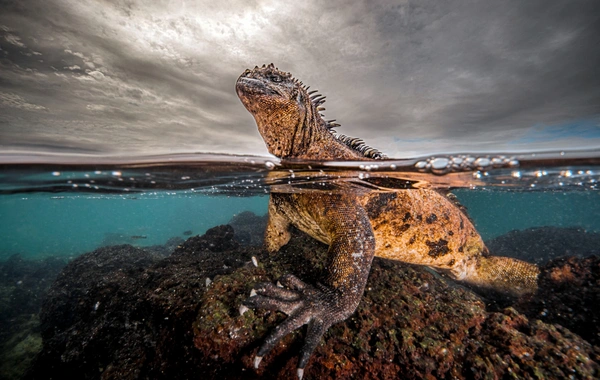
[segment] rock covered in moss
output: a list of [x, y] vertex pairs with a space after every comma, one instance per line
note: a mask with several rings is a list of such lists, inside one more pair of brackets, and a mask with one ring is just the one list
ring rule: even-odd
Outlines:
[[539, 289], [535, 297], [523, 300], [516, 307], [531, 318], [537, 318], [547, 323], [559, 324], [576, 333], [594, 345], [600, 345], [600, 258], [596, 256], [591, 256], [586, 258], [571, 257], [554, 260], [543, 266], [539, 281]]
[[[546, 324], [538, 320], [531, 321], [511, 308], [493, 313], [486, 312], [484, 303], [478, 296], [462, 287], [449, 284], [437, 275], [421, 267], [408, 266], [397, 262], [375, 259], [365, 294], [355, 314], [346, 321], [333, 326], [317, 348], [305, 373], [305, 377], [318, 379], [359, 378], [376, 379], [421, 378], [554, 378], [572, 375], [576, 378], [593, 378], [598, 375], [598, 351], [587, 342], [562, 327]], [[303, 328], [286, 337], [263, 360], [258, 371], [252, 369], [253, 358], [263, 337], [286, 317], [282, 314], [254, 309], [240, 316], [237, 308], [255, 283], [274, 280], [284, 273], [293, 272], [302, 278], [316, 280], [322, 272], [326, 247], [321, 244], [295, 238], [274, 257], [260, 257], [258, 268], [247, 266], [216, 280], [206, 292], [195, 324], [194, 343], [209, 360], [202, 364], [215, 375], [231, 378], [253, 374], [265, 378], [294, 378], [298, 352], [302, 344]]]
[[74, 376], [90, 379], [164, 378], [170, 376], [189, 379], [199, 374], [199, 362], [204, 359], [192, 343], [192, 324], [200, 306], [200, 299], [207, 286], [207, 278], [228, 273], [250, 261], [243, 253], [229, 251], [225, 254], [218, 251], [219, 247], [236, 247], [238, 243], [232, 242], [233, 230], [228, 225], [208, 230], [203, 239], [189, 239], [186, 246], [179, 246], [174, 254], [165, 259], [129, 245], [105, 247], [79, 257], [68, 265], [54, 284], [44, 305], [42, 316], [43, 349], [26, 378], [33, 379], [64, 378]]
[[[50, 287], [52, 283], [66, 265], [66, 260], [61, 258], [51, 257], [40, 260], [28, 260], [17, 254], [10, 257], [5, 261], [0, 262], [0, 326], [8, 326], [10, 320], [16, 318], [20, 315], [29, 315], [38, 313], [45, 295]], [[9, 328], [5, 327], [0, 330], [0, 344], [4, 338], [4, 333], [9, 332]]]
[[259, 216], [250, 211], [244, 211], [232, 217], [228, 224], [234, 228], [235, 232], [235, 240], [243, 245], [261, 246], [263, 243], [263, 237], [267, 222], [268, 215]]
[[[219, 226], [178, 246], [171, 256], [161, 259], [127, 246], [114, 247], [108, 251], [96, 252], [68, 267], [54, 286], [44, 310], [44, 348], [28, 378], [61, 378], [74, 375], [90, 379], [177, 378], [295, 378], [298, 352], [303, 343], [304, 327], [285, 337], [263, 361], [258, 371], [253, 368], [253, 357], [266, 334], [286, 317], [282, 313], [251, 309], [241, 316], [238, 308], [255, 284], [276, 279], [286, 273], [293, 273], [309, 283], [318, 281], [324, 273], [327, 247], [297, 232], [279, 254], [269, 255], [261, 249], [237, 245], [231, 226]], [[346, 321], [332, 326], [317, 348], [305, 372], [305, 378], [427, 379], [442, 378], [554, 378], [566, 376], [593, 378], [598, 376], [598, 349], [565, 328], [530, 319], [511, 308], [489, 313], [478, 296], [465, 288], [449, 283], [430, 270], [375, 258], [364, 297], [355, 313]], [[69, 312], [73, 316], [67, 324], [60, 322]]]
[[19, 255], [13, 255], [5, 261], [0, 262], [0, 379], [20, 379], [25, 371], [41, 348], [41, 340], [39, 324], [39, 312], [44, 298], [54, 280], [67, 263], [63, 258], [50, 257], [40, 260], [27, 259]]

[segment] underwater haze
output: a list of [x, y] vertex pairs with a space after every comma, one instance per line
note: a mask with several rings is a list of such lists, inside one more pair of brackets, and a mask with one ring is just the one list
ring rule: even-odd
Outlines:
[[[570, 374], [575, 378], [595, 378], [600, 370], [595, 353], [599, 343], [598, 299], [599, 289], [600, 204], [599, 200], [600, 162], [598, 152], [562, 152], [554, 154], [490, 155], [454, 155], [366, 162], [284, 162], [260, 157], [189, 155], [142, 157], [117, 163], [114, 158], [3, 155], [0, 191], [0, 227], [1, 337], [0, 379], [59, 378], [73, 373], [92, 378], [121, 378], [133, 370], [156, 379], [165, 375], [183, 378], [282, 378], [295, 374], [298, 333], [279, 345], [259, 369], [251, 368], [256, 345], [284, 314], [255, 310], [240, 316], [241, 302], [256, 282], [276, 280], [283, 273], [294, 273], [316, 284], [326, 261], [327, 247], [295, 229], [289, 243], [276, 254], [269, 254], [262, 248], [269, 194], [333, 193], [349, 186], [357, 192], [389, 194], [431, 189], [455, 198], [462, 204], [493, 255], [511, 257], [537, 264], [541, 271], [536, 295], [516, 298], [465, 287], [424, 267], [375, 257], [363, 299], [353, 317], [332, 327], [306, 368], [306, 378], [357, 376], [384, 376], [437, 377], [504, 376], [511, 372], [525, 378], [531, 372], [550, 379]], [[332, 356], [347, 361], [344, 367], [330, 365]], [[546, 350], [554, 351], [557, 359], [546, 357]]]

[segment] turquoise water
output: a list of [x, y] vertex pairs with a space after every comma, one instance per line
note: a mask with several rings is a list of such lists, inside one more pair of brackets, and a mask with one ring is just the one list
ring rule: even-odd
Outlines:
[[551, 226], [560, 227], [579, 227], [588, 231], [600, 231], [600, 194], [596, 191], [565, 191], [527, 192], [460, 190], [454, 191], [462, 205], [467, 207], [468, 213], [475, 223], [478, 231], [485, 241], [514, 230], [522, 230], [533, 227]]
[[261, 215], [265, 213], [268, 197], [264, 196], [247, 198], [231, 196], [211, 196], [181, 192], [158, 191], [151, 194], [141, 194], [136, 196], [104, 195], [100, 196], [82, 195], [72, 195], [60, 196], [45, 194], [12, 195], [0, 197], [0, 212], [3, 222], [0, 226], [0, 235], [3, 239], [0, 243], [0, 260], [17, 253], [29, 258], [43, 257], [51, 255], [70, 256], [91, 251], [101, 246], [120, 244], [130, 244], [137, 246], [163, 245], [172, 237], [188, 238], [190, 230], [193, 235], [203, 234], [207, 229], [216, 225], [225, 224], [235, 215], [243, 211], [250, 211]]
[[555, 155], [490, 156], [444, 156], [421, 159], [383, 162], [366, 166], [362, 163], [301, 163], [283, 164], [266, 158], [204, 155], [144, 157], [122, 162], [108, 158], [28, 157], [44, 164], [24, 164], [12, 156], [0, 175], [0, 261], [16, 253], [28, 258], [78, 255], [106, 245], [127, 244], [142, 247], [165, 244], [171, 238], [182, 238], [202, 234], [211, 227], [225, 223], [244, 210], [263, 216], [267, 211], [268, 193], [272, 191], [304, 191], [318, 189], [323, 185], [343, 181], [374, 190], [392, 191], [398, 186], [428, 187], [452, 190], [465, 207], [485, 241], [512, 231], [542, 226], [577, 227], [589, 231], [600, 231], [600, 197], [597, 188], [600, 175], [595, 154], [562, 154]]
[[[539, 264], [559, 262], [564, 255], [579, 256], [573, 260], [576, 279], [589, 274], [584, 256], [596, 255], [600, 239], [600, 152], [484, 156], [472, 155], [442, 156], [378, 162], [278, 162], [268, 158], [200, 155], [136, 157], [125, 160], [106, 157], [0, 156], [0, 342], [0, 379], [19, 379], [29, 367], [45, 373], [54, 365], [39, 360], [47, 351], [52, 342], [39, 333], [53, 331], [65, 316], [52, 314], [52, 326], [44, 326], [45, 312], [60, 304], [70, 310], [74, 331], [66, 335], [67, 344], [75, 352], [85, 348], [89, 341], [102, 341], [104, 336], [85, 322], [100, 323], [116, 335], [120, 347], [122, 337], [155, 319], [146, 341], [177, 342], [177, 347], [167, 344], [174, 357], [159, 365], [178, 365], [180, 345], [194, 356], [199, 352], [187, 332], [193, 330], [196, 316], [183, 311], [192, 304], [200, 310], [209, 310], [221, 301], [202, 303], [204, 293], [226, 276], [234, 264], [260, 271], [270, 259], [276, 264], [275, 256], [259, 256], [265, 252], [260, 247], [265, 219], [242, 215], [232, 229], [240, 238], [229, 252], [222, 246], [212, 253], [201, 246], [204, 238], [193, 238], [218, 225], [227, 224], [247, 210], [261, 217], [267, 212], [269, 193], [357, 191], [389, 192], [423, 188], [451, 191], [465, 208], [490, 250], [505, 250], [501, 253]], [[594, 278], [564, 291], [548, 306], [544, 305], [554, 294], [554, 288], [544, 288], [543, 306], [523, 306], [531, 320], [549, 315], [546, 322], [566, 325], [595, 342], [597, 332]], [[431, 288], [426, 281], [417, 293], [431, 296], [423, 320], [439, 311], [429, 303], [450, 297], [440, 284]], [[214, 229], [209, 247], [219, 247], [219, 231], [231, 231], [230, 227]], [[104, 373], [105, 365], [96, 361], [94, 352], [90, 362], [93, 374]], [[238, 319], [239, 298], [223, 313]], [[147, 264], [159, 258], [149, 269], [132, 270], [131, 263]], [[170, 311], [162, 315], [160, 307], [149, 310], [146, 306], [155, 301]], [[174, 250], [177, 244], [191, 251], [182, 256]], [[134, 361], [128, 348], [121, 350], [128, 363]], [[163, 329], [163, 323], [181, 323], [180, 327]], [[131, 297], [131, 302], [119, 306], [120, 297]], [[306, 246], [295, 249], [315, 249], [307, 237]], [[483, 341], [495, 347], [498, 342], [482, 337]], [[82, 270], [84, 274], [71, 275], [69, 270]], [[132, 347], [143, 344], [131, 337]], [[219, 339], [201, 341], [217, 345]], [[66, 369], [72, 372], [71, 363], [67, 358]], [[189, 296], [176, 295], [177, 288]], [[496, 307], [492, 301], [487, 315]], [[231, 291], [236, 298], [242, 290]], [[106, 317], [118, 314], [117, 321]], [[70, 300], [61, 304], [63, 295]], [[186, 332], [182, 337], [174, 331]]]
[[[258, 215], [266, 214], [268, 196], [239, 197], [231, 195], [214, 196], [184, 192], [155, 191], [149, 194], [125, 195], [110, 195], [70, 194], [60, 195], [44, 193], [6, 195], [0, 198], [0, 213], [3, 221], [0, 225], [0, 260], [17, 253], [28, 258], [38, 258], [52, 255], [71, 256], [91, 251], [101, 246], [127, 243], [141, 247], [164, 244], [172, 237], [188, 238], [190, 230], [194, 235], [203, 234], [208, 228], [226, 223], [234, 216], [244, 211], [251, 211]], [[571, 191], [525, 192], [461, 189], [454, 191], [461, 203], [466, 206], [480, 233], [485, 240], [493, 238], [513, 230], [542, 226], [579, 227], [589, 231], [600, 231], [600, 193], [588, 191]]]

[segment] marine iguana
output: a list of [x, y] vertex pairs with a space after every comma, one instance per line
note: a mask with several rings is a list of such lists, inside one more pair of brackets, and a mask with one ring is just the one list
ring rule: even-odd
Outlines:
[[[254, 363], [257, 368], [263, 357], [286, 335], [307, 323], [308, 329], [298, 365], [298, 378], [302, 375], [312, 353], [323, 335], [332, 324], [346, 319], [354, 312], [362, 296], [374, 256], [429, 266], [454, 278], [477, 286], [506, 291], [517, 295], [534, 292], [537, 288], [538, 269], [536, 265], [510, 258], [491, 256], [470, 220], [458, 205], [440, 192], [430, 189], [408, 189], [385, 193], [351, 188], [339, 192], [271, 193], [268, 207], [269, 217], [265, 235], [265, 248], [274, 253], [290, 240], [289, 226], [293, 225], [310, 236], [328, 245], [327, 276], [319, 283], [310, 285], [290, 274], [281, 277], [279, 286], [269, 283], [258, 284], [240, 309], [242, 313], [249, 307], [281, 311], [288, 317], [270, 333], [259, 349]], [[337, 134], [332, 128], [340, 125], [333, 120], [325, 121], [321, 113], [324, 96], [311, 91], [289, 73], [282, 72], [271, 64], [244, 71], [237, 80], [236, 91], [243, 104], [253, 116], [270, 153], [282, 159], [331, 160], [374, 160], [385, 158], [382, 153], [368, 146], [361, 140]]]

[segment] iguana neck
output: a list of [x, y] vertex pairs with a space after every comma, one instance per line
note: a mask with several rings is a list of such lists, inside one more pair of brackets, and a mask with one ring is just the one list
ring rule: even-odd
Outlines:
[[292, 77], [290, 73], [282, 72], [271, 64], [244, 71], [236, 81], [236, 91], [245, 107], [254, 117], [261, 135], [270, 153], [282, 159], [329, 160], [365, 160], [380, 159], [385, 157], [381, 152], [366, 145], [361, 139], [338, 134], [332, 129], [340, 125], [333, 120], [325, 120], [320, 112], [326, 109], [322, 105], [326, 98], [315, 90], [308, 92], [309, 87]]
[[315, 116], [313, 107], [304, 104], [300, 106], [296, 105], [294, 112], [273, 114], [255, 115], [258, 129], [266, 144], [270, 153], [282, 159], [326, 160], [368, 160], [370, 159], [337, 140], [335, 136], [322, 123], [321, 119]]

